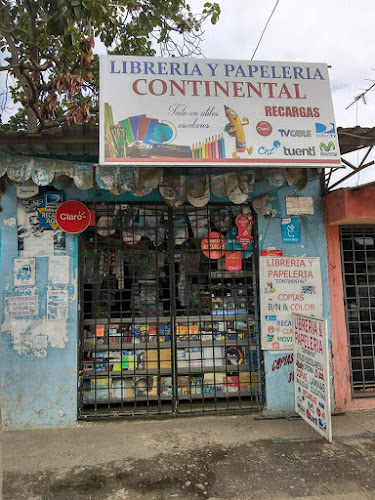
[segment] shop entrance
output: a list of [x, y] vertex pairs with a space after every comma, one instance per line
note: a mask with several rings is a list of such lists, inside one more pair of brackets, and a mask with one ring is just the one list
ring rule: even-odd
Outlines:
[[96, 416], [168, 414], [260, 409], [263, 401], [256, 287], [256, 262], [253, 256], [254, 243], [238, 236], [240, 223], [252, 221], [250, 206], [209, 205], [203, 208], [188, 206], [173, 208], [163, 205], [99, 204], [91, 207], [96, 213], [96, 225], [88, 228], [80, 237], [80, 300], [81, 322], [79, 365], [79, 418]]
[[353, 397], [373, 397], [375, 393], [375, 268], [375, 226], [341, 226], [340, 233], [346, 318], [349, 346], [351, 383]]

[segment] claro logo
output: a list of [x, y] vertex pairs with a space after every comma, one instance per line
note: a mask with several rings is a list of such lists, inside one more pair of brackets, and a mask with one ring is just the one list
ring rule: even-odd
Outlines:
[[86, 214], [83, 213], [79, 211], [78, 214], [62, 213], [60, 215], [60, 219], [64, 221], [81, 221], [87, 218]]

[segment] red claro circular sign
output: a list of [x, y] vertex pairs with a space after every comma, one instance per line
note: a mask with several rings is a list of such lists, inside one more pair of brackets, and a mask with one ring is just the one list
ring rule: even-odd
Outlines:
[[209, 258], [214, 259], [218, 259], [222, 257], [225, 249], [225, 239], [224, 235], [218, 232], [209, 232], [202, 238], [201, 243], [201, 249], [204, 255]]
[[68, 233], [77, 234], [82, 232], [89, 226], [91, 219], [91, 214], [88, 208], [82, 203], [78, 201], [66, 201], [60, 205], [56, 213], [56, 219], [57, 223], [62, 230]]
[[268, 122], [264, 121], [260, 121], [256, 126], [257, 133], [263, 136], [267, 136], [271, 134], [272, 132], [272, 127]]

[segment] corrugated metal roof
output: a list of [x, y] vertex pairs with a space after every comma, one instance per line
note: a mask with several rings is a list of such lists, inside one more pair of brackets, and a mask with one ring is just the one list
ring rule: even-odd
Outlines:
[[[14, 154], [20, 154], [29, 156], [40, 157], [78, 161], [97, 162], [99, 151], [99, 127], [96, 125], [86, 125], [76, 126], [68, 126], [50, 129], [38, 135], [28, 135], [22, 132], [18, 132], [0, 133], [0, 150], [7, 153]], [[370, 146], [375, 145], [375, 128], [365, 128], [359, 127], [344, 128], [340, 127], [337, 129], [341, 152], [343, 154]]]
[[375, 128], [365, 128], [357, 126], [355, 127], [346, 128], [338, 127], [338, 135], [340, 147], [341, 154], [345, 154], [356, 150], [375, 145]]

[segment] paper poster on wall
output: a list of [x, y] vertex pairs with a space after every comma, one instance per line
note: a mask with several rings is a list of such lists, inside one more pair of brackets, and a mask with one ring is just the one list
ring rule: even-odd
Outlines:
[[49, 258], [48, 269], [48, 279], [51, 284], [69, 284], [69, 266], [70, 258], [67, 256], [54, 256]]
[[302, 315], [293, 314], [294, 352], [295, 411], [320, 434], [324, 436], [328, 441], [332, 443], [331, 406], [329, 366], [329, 352], [326, 322], [327, 321]]
[[286, 257], [260, 256], [260, 292], [262, 349], [269, 350], [293, 350], [293, 336], [292, 313], [306, 314], [310, 316], [321, 317], [323, 308], [322, 285], [320, 265], [320, 258], [304, 257]]
[[66, 320], [68, 317], [68, 304], [69, 300], [68, 291], [65, 289], [56, 288], [52, 288], [47, 290], [47, 319], [61, 319]]
[[[65, 250], [65, 233], [58, 229], [54, 231], [42, 224], [42, 220], [51, 221], [50, 214], [51, 203], [47, 202], [47, 207], [45, 206], [43, 189], [41, 188], [40, 193], [28, 199], [17, 199], [17, 215], [18, 237], [18, 247], [19, 255], [23, 257], [46, 256], [53, 255], [55, 251], [61, 251]], [[45, 219], [41, 216], [40, 210], [45, 214]], [[42, 211], [48, 207], [48, 211]]]
[[38, 296], [22, 295], [16, 295], [18, 296], [7, 297], [9, 309], [9, 318], [12, 319], [30, 318], [34, 317], [38, 315]]
[[314, 215], [314, 206], [313, 197], [304, 197], [301, 196], [297, 197], [286, 197], [286, 211], [287, 215]]
[[281, 221], [281, 226], [283, 243], [297, 244], [300, 243], [301, 234], [300, 221], [297, 217], [290, 218], [283, 218]]
[[29, 259], [14, 259], [14, 285], [17, 286], [31, 285], [31, 286], [35, 285], [35, 261], [34, 257]]

